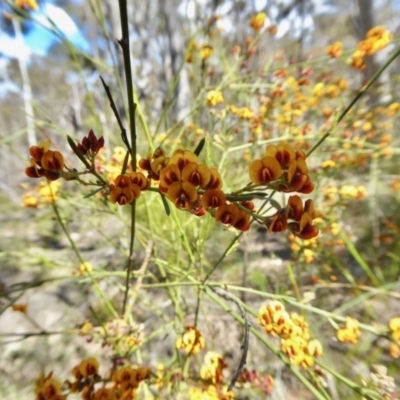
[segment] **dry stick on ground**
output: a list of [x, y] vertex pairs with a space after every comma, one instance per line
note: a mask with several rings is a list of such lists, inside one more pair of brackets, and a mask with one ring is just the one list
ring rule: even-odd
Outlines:
[[228, 292], [218, 287], [210, 287], [211, 290], [218, 295], [226, 300], [231, 301], [235, 303], [239, 309], [242, 317], [245, 323], [244, 328], [244, 339], [241, 348], [243, 350], [239, 365], [234, 375], [228, 388], [228, 391], [232, 390], [246, 362], [249, 344], [249, 333], [250, 325], [248, 321], [246, 313], [244, 309], [238, 301]]

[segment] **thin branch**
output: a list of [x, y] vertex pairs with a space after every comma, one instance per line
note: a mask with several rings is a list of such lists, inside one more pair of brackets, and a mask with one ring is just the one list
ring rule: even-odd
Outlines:
[[128, 140], [125, 127], [123, 125], [122, 120], [119, 114], [118, 110], [114, 101], [109, 87], [105, 82], [101, 76], [100, 76], [103, 86], [106, 92], [108, 98], [110, 102], [111, 109], [113, 110], [115, 117], [121, 130], [121, 137], [123, 141], [130, 153], [132, 153], [131, 147]]
[[239, 309], [242, 317], [244, 321], [244, 336], [243, 343], [240, 348], [243, 350], [239, 365], [233, 377], [229, 386], [228, 387], [228, 391], [232, 390], [244, 366], [245, 366], [248, 352], [249, 342], [249, 335], [250, 325], [247, 318], [247, 314], [241, 304], [237, 301], [235, 297], [228, 292], [218, 287], [210, 287], [211, 290], [218, 295], [228, 301], [231, 301], [235, 303]]
[[311, 155], [333, 132], [337, 126], [344, 118], [347, 114], [357, 102], [369, 89], [378, 79], [385, 69], [387, 69], [392, 62], [400, 55], [400, 45], [393, 53], [380, 69], [373, 75], [366, 85], [362, 87], [358, 93], [349, 104], [346, 108], [339, 116], [337, 119], [331, 126], [328, 130], [315, 145], [311, 148], [307, 154], [307, 157]]
[[[128, 19], [127, 0], [119, 0], [120, 16], [121, 21], [122, 37], [118, 42], [122, 50], [125, 70], [127, 96], [128, 100], [130, 133], [131, 145], [130, 151], [132, 171], [136, 171], [137, 137], [136, 131], [135, 116], [137, 104], [134, 102], [133, 89], [132, 72], [130, 56], [130, 51], [129, 28]], [[131, 272], [133, 268], [133, 255], [135, 234], [136, 212], [136, 199], [131, 206], [131, 227], [130, 238], [129, 255], [127, 263], [127, 268], [124, 299], [123, 301], [122, 314], [124, 315], [126, 310]]]

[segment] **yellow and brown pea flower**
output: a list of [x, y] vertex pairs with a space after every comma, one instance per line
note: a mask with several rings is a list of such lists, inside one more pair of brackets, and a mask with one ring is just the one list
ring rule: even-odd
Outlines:
[[350, 317], [346, 317], [346, 324], [342, 328], [338, 329], [337, 334], [337, 339], [341, 342], [345, 342], [353, 344], [357, 343], [360, 336], [361, 336], [361, 332], [359, 328], [359, 324], [358, 320]]
[[267, 185], [274, 183], [274, 188], [283, 192], [290, 192], [311, 193], [314, 187], [308, 174], [308, 168], [305, 160], [306, 156], [303, 151], [296, 151], [287, 143], [283, 142], [278, 145], [269, 145], [266, 149], [266, 155], [261, 159], [256, 159], [250, 164], [249, 171], [250, 180], [257, 185]]
[[198, 354], [205, 346], [205, 341], [203, 336], [201, 332], [195, 327], [191, 325], [185, 326], [185, 332], [181, 337], [177, 339], [176, 344], [176, 349], [184, 349], [188, 355], [193, 355]]
[[264, 329], [266, 333], [273, 336], [278, 335], [281, 340], [281, 348], [291, 364], [299, 366], [304, 369], [311, 368], [314, 364], [314, 358], [322, 356], [323, 350], [321, 343], [315, 339], [311, 339], [311, 335], [309, 330], [309, 326], [303, 317], [294, 312], [290, 314], [285, 310], [285, 306], [280, 301], [271, 301], [267, 304], [262, 306], [259, 311], [258, 318], [258, 322]]
[[[252, 162], [249, 168], [249, 175], [252, 182], [256, 185], [266, 185], [271, 188], [283, 192], [287, 192], [312, 193], [314, 186], [308, 174], [308, 168], [306, 162], [306, 154], [302, 151], [295, 151], [294, 148], [287, 143], [284, 142], [277, 145], [269, 145], [266, 149], [266, 155], [261, 159], [257, 159]], [[290, 197], [286, 208], [278, 210], [277, 213], [267, 218], [265, 222], [269, 232], [282, 232], [287, 230], [288, 228], [297, 236], [304, 239], [309, 239], [317, 236], [319, 232], [317, 228], [311, 224], [316, 215], [312, 201], [308, 199], [304, 208], [301, 198], [296, 195]]]
[[163, 149], [157, 148], [154, 153], [146, 158], [141, 159], [139, 162], [139, 166], [142, 170], [147, 171], [150, 178], [157, 181], [160, 179], [160, 174], [162, 170], [168, 165], [168, 159], [165, 155]]
[[230, 225], [241, 231], [246, 231], [250, 229], [250, 215], [244, 211], [240, 209], [237, 205], [232, 203], [230, 204], [225, 203], [219, 206], [215, 214], [215, 220], [220, 222], [226, 225]]
[[130, 175], [122, 174], [117, 177], [114, 182], [110, 186], [110, 200], [113, 204], [117, 203], [120, 205], [126, 205], [131, 203], [140, 197], [141, 192], [149, 188], [150, 184], [148, 180], [145, 175], [140, 172], [131, 172]]
[[35, 383], [35, 400], [65, 400], [67, 397], [61, 394], [61, 383], [56, 379], [52, 378], [52, 372], [45, 376], [41, 373]]
[[30, 166], [25, 169], [25, 173], [28, 177], [33, 178], [39, 178], [44, 176], [49, 180], [53, 181], [59, 179], [62, 171], [64, 167], [64, 159], [61, 153], [57, 151], [49, 150], [50, 146], [50, 141], [40, 143], [38, 146], [31, 146], [29, 150], [30, 156], [31, 154]]
[[319, 230], [316, 226], [312, 225], [313, 219], [317, 218], [317, 213], [315, 210], [312, 199], [308, 199], [303, 206], [303, 201], [298, 195], [294, 195], [289, 197], [289, 198], [286, 208], [278, 210], [276, 214], [266, 219], [266, 225], [269, 232], [283, 232], [288, 229], [296, 236], [302, 239], [310, 239], [318, 236]]

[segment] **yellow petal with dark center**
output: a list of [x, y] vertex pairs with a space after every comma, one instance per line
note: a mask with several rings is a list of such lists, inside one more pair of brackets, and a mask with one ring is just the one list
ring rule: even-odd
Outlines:
[[114, 184], [116, 187], [127, 188], [131, 186], [132, 184], [130, 177], [127, 175], [118, 175], [116, 179]]
[[226, 197], [223, 191], [219, 189], [214, 189], [212, 190], [206, 190], [206, 191], [203, 195], [201, 200], [204, 208], [208, 209], [209, 208], [217, 208], [226, 203]]
[[195, 202], [198, 198], [198, 194], [196, 189], [191, 183], [187, 182], [176, 182], [169, 186], [167, 193], [167, 197], [175, 204], [177, 208], [185, 208], [190, 210], [191, 204]]
[[160, 185], [164, 187], [168, 187], [175, 182], [180, 182], [181, 176], [181, 172], [176, 164], [170, 164], [170, 165], [162, 170], [160, 177]]
[[284, 173], [278, 161], [274, 158], [270, 156], [266, 156], [259, 160], [254, 160], [251, 164], [249, 170], [249, 175], [252, 182], [258, 184], [267, 184], [278, 179]]
[[57, 151], [53, 151], [49, 150], [50, 151], [45, 152], [42, 157], [41, 162], [43, 168], [49, 171], [60, 171], [63, 169], [64, 165], [64, 161], [63, 157], [61, 153]]
[[172, 157], [171, 157], [169, 161], [169, 165], [174, 164], [178, 165], [179, 169], [182, 170], [185, 166], [187, 163], [192, 162], [197, 163], [198, 158], [197, 155], [190, 151], [186, 150], [179, 149], [174, 152], [174, 153]]
[[301, 217], [303, 213], [303, 203], [301, 199], [298, 195], [292, 195], [294, 196], [290, 196], [288, 202], [286, 210], [287, 216], [289, 219], [300, 220]]
[[216, 168], [211, 168], [210, 171], [210, 180], [206, 187], [206, 189], [221, 189], [222, 185], [223, 187], [223, 182], [221, 176]]
[[187, 181], [191, 183], [196, 187], [200, 186], [205, 188], [210, 181], [211, 177], [211, 173], [209, 168], [204, 164], [198, 164], [191, 162], [186, 164], [182, 171], [182, 175], [181, 176], [183, 181]]

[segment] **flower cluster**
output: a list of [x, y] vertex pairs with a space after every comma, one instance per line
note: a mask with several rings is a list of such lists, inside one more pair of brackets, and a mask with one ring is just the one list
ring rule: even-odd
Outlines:
[[86, 387], [88, 388], [92, 388], [96, 382], [99, 382], [101, 378], [98, 373], [99, 369], [99, 363], [97, 359], [91, 357], [81, 361], [80, 364], [75, 366], [72, 370], [72, 374], [74, 378], [74, 382], [66, 381], [66, 386], [69, 388], [70, 392], [75, 393], [81, 391]]
[[[70, 394], [80, 393], [83, 400], [116, 400], [120, 399], [129, 400], [136, 398], [136, 391], [142, 381], [148, 380], [151, 376], [151, 370], [146, 367], [133, 367], [129, 365], [116, 369], [110, 374], [110, 378], [102, 377], [99, 373], [99, 363], [97, 359], [91, 357], [82, 361], [72, 369], [73, 381], [67, 380], [62, 384], [57, 380], [53, 378], [51, 373], [45, 377], [42, 373], [36, 381], [35, 390], [36, 400], [66, 400]], [[109, 386], [104, 385], [108, 382]]]
[[337, 339], [341, 342], [345, 342], [353, 344], [356, 344], [361, 334], [359, 327], [359, 322], [355, 319], [350, 317], [346, 317], [346, 325], [341, 328], [337, 330]]
[[[278, 146], [272, 145], [267, 146], [265, 156], [261, 159], [256, 159], [250, 164], [249, 175], [252, 182], [257, 185], [270, 185], [269, 187], [284, 192], [297, 192], [307, 194], [313, 192], [314, 186], [308, 174], [308, 168], [306, 162], [306, 154], [302, 151], [296, 151], [288, 143], [282, 142]], [[274, 183], [273, 186], [269, 184]]]
[[72, 139], [68, 136], [68, 142], [75, 154], [85, 163], [87, 170], [82, 173], [78, 173], [76, 169], [69, 169], [65, 164], [63, 155], [58, 151], [50, 150], [51, 142], [45, 141], [36, 146], [31, 146], [29, 152], [31, 157], [30, 162], [30, 166], [25, 169], [25, 174], [31, 178], [37, 178], [44, 177], [53, 182], [61, 177], [67, 180], [79, 180], [81, 183], [88, 184], [80, 180], [79, 175], [89, 173], [96, 173], [95, 168], [95, 158], [104, 145], [104, 137], [97, 138], [91, 129], [88, 136], [84, 137], [81, 143], [75, 144]]
[[[155, 180], [159, 180], [159, 189], [177, 208], [186, 210], [197, 216], [201, 216], [205, 215], [207, 211], [213, 215], [216, 221], [219, 221], [226, 225], [230, 225], [240, 230], [245, 231], [250, 228], [250, 215], [236, 204], [228, 202], [225, 194], [221, 189], [223, 184], [221, 176], [216, 168], [210, 168], [206, 165], [198, 162], [198, 156], [194, 153], [188, 150], [184, 150], [180, 149], [176, 150], [170, 158], [166, 157], [164, 153], [161, 149], [157, 149], [153, 155], [145, 159], [140, 160], [139, 164], [142, 169], [148, 172], [149, 178]], [[248, 202], [246, 203], [241, 203], [241, 207], [253, 209], [252, 203]]]
[[393, 35], [383, 26], [377, 26], [372, 28], [367, 32], [366, 39], [359, 42], [356, 50], [353, 54], [349, 62], [352, 67], [357, 69], [362, 70], [366, 68], [365, 59], [366, 56], [370, 56], [383, 49], [389, 44], [393, 37]]
[[22, 195], [22, 206], [28, 208], [38, 208], [42, 205], [53, 204], [58, 198], [59, 191], [61, 187], [61, 183], [58, 181], [52, 181], [50, 182], [40, 182], [39, 185], [30, 188], [30, 190]]
[[110, 200], [113, 204], [117, 203], [120, 205], [126, 205], [131, 203], [140, 197], [142, 191], [146, 190], [150, 187], [150, 183], [143, 173], [139, 172], [132, 171], [129, 175], [123, 174], [117, 176], [114, 182], [110, 184]]
[[30, 146], [29, 152], [31, 156], [30, 163], [31, 165], [25, 169], [26, 175], [31, 178], [35, 178], [46, 177], [48, 180], [53, 181], [59, 179], [61, 175], [64, 168], [64, 159], [61, 153], [57, 151], [50, 150], [51, 141], [46, 141], [41, 143], [37, 146]]
[[[200, 370], [201, 387], [191, 387], [189, 391], [189, 397], [191, 400], [202, 399], [217, 399], [224, 400], [233, 399], [234, 395], [232, 391], [227, 391], [227, 387], [223, 385], [224, 377], [223, 372], [227, 365], [222, 355], [212, 351], [208, 351], [204, 358], [204, 362]], [[177, 339], [176, 344], [177, 349], [184, 349], [188, 355], [195, 355], [205, 348], [205, 341], [203, 335], [196, 327], [190, 325], [185, 327], [185, 333]], [[165, 373], [161, 371], [161, 379]]]
[[[160, 147], [146, 158], [141, 158], [138, 164], [139, 171], [133, 171], [127, 167], [128, 155], [120, 150], [116, 156], [116, 160], [123, 165], [116, 176], [118, 165], [112, 166], [112, 170], [108, 170], [100, 152], [104, 145], [103, 137], [97, 138], [91, 129], [89, 133], [80, 143], [76, 144], [68, 137], [68, 141], [73, 151], [86, 166], [86, 170], [79, 172], [75, 169], [64, 169], [64, 158], [60, 152], [49, 150], [50, 142], [45, 142], [30, 148], [31, 164], [25, 171], [28, 176], [37, 178], [43, 176], [53, 180], [63, 177], [68, 180], [76, 180], [81, 184], [100, 186], [93, 193], [108, 190], [111, 203], [122, 205], [131, 204], [140, 197], [142, 192], [151, 188], [167, 198], [179, 209], [185, 210], [197, 216], [203, 216], [208, 212], [219, 222], [245, 232], [250, 228], [251, 216], [257, 222], [266, 224], [270, 232], [281, 232], [288, 228], [298, 237], [308, 239], [318, 235], [318, 229], [311, 224], [316, 215], [312, 200], [307, 200], [303, 208], [302, 200], [297, 196], [292, 196], [287, 206], [271, 217], [265, 217], [253, 212], [255, 207], [252, 201], [255, 197], [267, 199], [268, 194], [263, 192], [267, 189], [286, 193], [291, 192], [309, 193], [315, 188], [308, 174], [305, 152], [296, 150], [286, 142], [276, 145], [269, 145], [263, 158], [254, 160], [249, 167], [249, 175], [251, 182], [242, 189], [227, 195], [222, 189], [223, 183], [221, 175], [215, 167], [211, 168], [199, 161], [198, 157], [205, 140], [195, 152], [184, 149], [176, 149], [170, 158]], [[38, 201], [32, 196], [27, 196], [24, 200], [24, 206], [37, 207]], [[82, 180], [82, 174], [93, 174], [97, 179], [94, 183]], [[218, 103], [218, 94], [209, 97], [214, 104]], [[102, 177], [102, 173], [112, 180], [110, 184]], [[158, 180], [158, 189], [151, 187]]]
[[305, 369], [313, 367], [314, 363], [314, 358], [322, 355], [323, 351], [321, 343], [315, 339], [311, 339], [308, 323], [304, 319], [304, 318], [296, 313], [289, 314], [282, 303], [278, 301], [270, 301], [267, 305], [263, 305], [260, 309], [258, 315], [258, 322], [264, 329], [266, 333], [272, 336], [279, 336], [283, 353], [287, 356], [290, 363], [297, 365]]
[[313, 201], [309, 198], [304, 205], [302, 200], [298, 195], [294, 195], [289, 197], [289, 198], [286, 208], [278, 210], [276, 214], [266, 219], [266, 225], [269, 232], [282, 232], [288, 229], [296, 236], [302, 239], [310, 239], [314, 238], [318, 235], [319, 230], [316, 226], [312, 224], [317, 215], [316, 210], [315, 212]]

